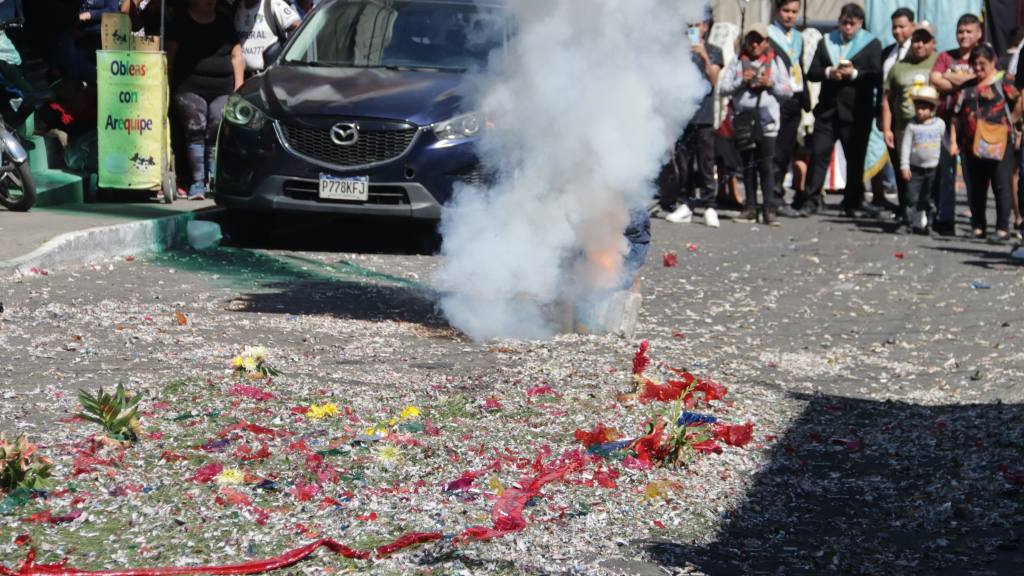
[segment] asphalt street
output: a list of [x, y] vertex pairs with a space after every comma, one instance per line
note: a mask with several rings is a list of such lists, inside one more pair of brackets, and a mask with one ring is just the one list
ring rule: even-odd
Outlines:
[[[1024, 267], [1008, 259], [1009, 248], [971, 239], [895, 234], [889, 222], [823, 216], [785, 221], [779, 229], [731, 222], [725, 214], [720, 229], [655, 220], [649, 260], [642, 272], [643, 310], [637, 336], [678, 365], [713, 374], [744, 400], [759, 430], [771, 435], [756, 467], [738, 469], [726, 521], [668, 538], [624, 535], [614, 554], [599, 550], [604, 569], [626, 573], [790, 574], [845, 573], [964, 574], [1018, 574], [1024, 572], [1024, 490], [1000, 477], [1000, 466], [1020, 464], [1024, 393]], [[413, 381], [444, 375], [474, 384], [473, 395], [486, 396], [493, 379], [511, 378], [520, 363], [577, 356], [596, 373], [628, 362], [635, 344], [613, 337], [566, 335], [542, 346], [509, 344], [517, 353], [495, 354], [495, 343], [473, 343], [450, 328], [436, 310], [429, 280], [440, 258], [422, 253], [423, 239], [398, 225], [376, 226], [329, 222], [282, 228], [265, 243], [115, 260], [87, 267], [56, 270], [0, 281], [2, 380], [0, 427], [40, 433], [69, 415], [52, 404], [77, 390], [125, 382], [141, 388], [157, 387], [197, 368], [214, 369], [240, 347], [256, 341], [292, 359], [316, 357], [335, 386], [357, 395], [379, 387], [358, 365], [385, 361], [393, 379]], [[679, 265], [664, 267], [662, 255], [675, 251]], [[179, 311], [188, 319], [183, 326], [171, 320]]]

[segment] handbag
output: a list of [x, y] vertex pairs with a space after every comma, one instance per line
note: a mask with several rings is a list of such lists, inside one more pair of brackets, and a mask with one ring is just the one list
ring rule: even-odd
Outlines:
[[762, 130], [760, 114], [761, 93], [758, 94], [757, 102], [754, 109], [741, 112], [734, 112], [732, 119], [732, 127], [734, 142], [737, 150], [742, 151], [752, 150], [756, 147], [762, 136]]
[[[994, 123], [981, 118], [980, 109], [978, 104], [979, 96], [975, 95], [976, 125], [972, 148], [973, 154], [979, 159], [1000, 161], [1005, 157], [1010, 140], [1010, 130], [1008, 126], [1002, 123]], [[992, 88], [1002, 95], [1001, 89], [997, 88], [998, 83]], [[1004, 95], [1004, 110], [1007, 104]]]

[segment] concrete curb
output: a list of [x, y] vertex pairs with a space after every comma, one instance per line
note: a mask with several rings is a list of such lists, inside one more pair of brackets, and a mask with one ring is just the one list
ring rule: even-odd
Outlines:
[[84, 264], [115, 257], [133, 255], [149, 252], [159, 252], [187, 245], [187, 224], [194, 219], [208, 220], [222, 212], [223, 208], [210, 208], [165, 217], [92, 228], [62, 234], [50, 240], [29, 254], [0, 263], [0, 275], [26, 274], [34, 268], [43, 270], [59, 268], [63, 266]]

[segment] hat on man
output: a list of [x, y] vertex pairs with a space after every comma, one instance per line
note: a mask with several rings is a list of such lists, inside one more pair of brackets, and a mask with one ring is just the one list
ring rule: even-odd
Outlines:
[[929, 85], [913, 88], [910, 94], [912, 102], [927, 102], [933, 105], [937, 105], [939, 101], [939, 95], [936, 89]]
[[911, 36], [926, 36], [930, 39], [935, 39], [936, 36], [934, 26], [929, 21], [925, 20], [915, 24], [915, 28]]
[[756, 33], [763, 39], [769, 38], [768, 29], [766, 25], [760, 22], [753, 22], [746, 25], [743, 36], [745, 38], [752, 33]]

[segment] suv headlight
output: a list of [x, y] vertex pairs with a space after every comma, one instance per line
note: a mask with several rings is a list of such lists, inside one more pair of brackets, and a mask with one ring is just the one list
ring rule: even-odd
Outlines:
[[485, 119], [482, 114], [476, 113], [462, 114], [446, 121], [436, 123], [431, 126], [439, 140], [446, 141], [456, 141], [468, 139], [478, 135], [485, 125]]
[[241, 127], [253, 130], [258, 130], [262, 129], [267, 119], [266, 114], [255, 105], [247, 100], [239, 94], [235, 93], [230, 96], [224, 108], [223, 119], [231, 124]]

